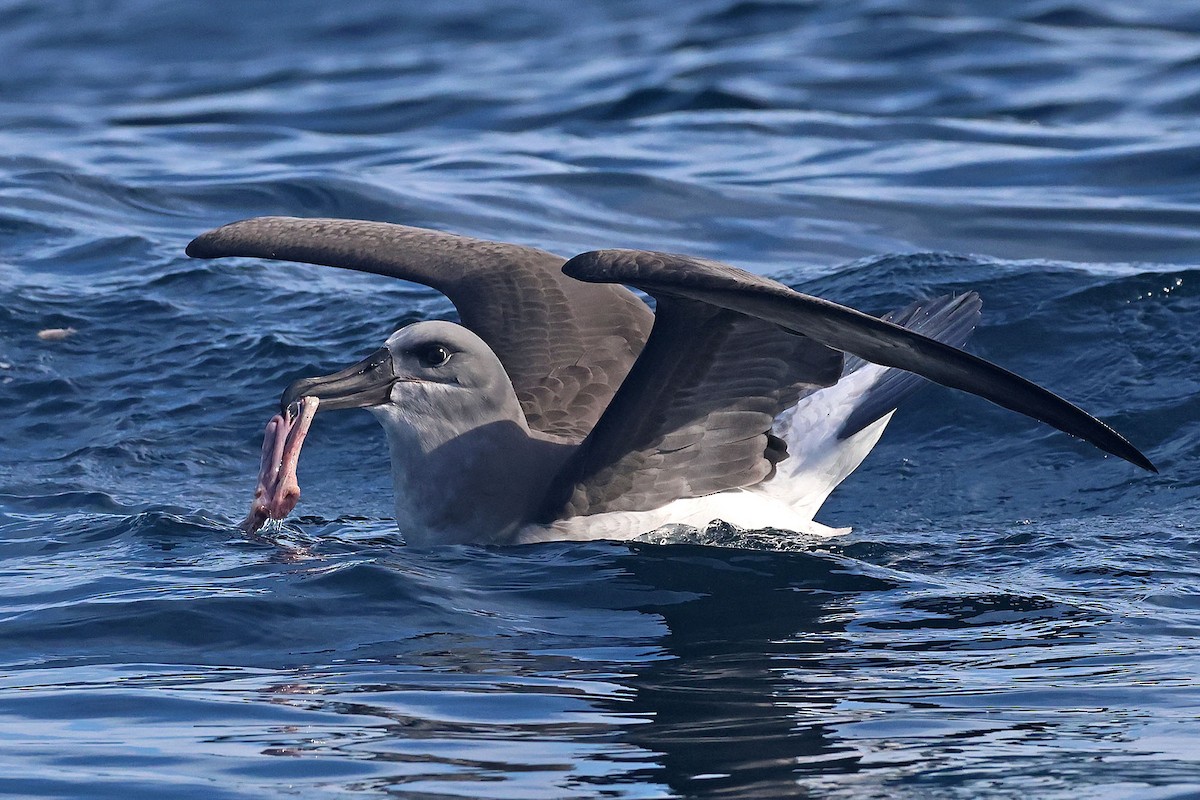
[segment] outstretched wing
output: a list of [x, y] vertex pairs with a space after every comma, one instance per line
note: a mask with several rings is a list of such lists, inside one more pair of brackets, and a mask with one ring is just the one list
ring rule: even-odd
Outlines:
[[624, 286], [581, 283], [562, 274], [563, 258], [534, 248], [387, 223], [349, 220], [261, 217], [228, 224], [199, 236], [187, 246], [187, 255], [199, 258], [245, 256], [326, 265], [394, 277], [427, 285], [444, 293], [457, 308], [462, 323], [487, 342], [507, 370], [532, 429], [580, 440], [593, 428], [639, 354], [653, 324], [653, 315], [646, 305]]
[[[776, 282], [714, 261], [669, 254], [627, 250], [607, 250], [577, 255], [564, 266], [564, 273], [582, 281], [626, 283], [659, 298], [678, 298], [693, 308], [706, 305], [736, 312], [774, 324], [835, 350], [847, 352], [871, 362], [912, 372], [938, 383], [976, 394], [999, 405], [1047, 423], [1145, 469], [1158, 471], [1139, 450], [1109, 426], [1049, 391], [997, 365], [912, 330], [838, 304], [796, 292]], [[558, 487], [559, 497], [587, 496], [593, 484], [614, 481], [603, 476], [619, 459], [623, 426], [608, 417], [617, 411], [616, 400], [575, 458], [587, 466], [564, 478], [578, 482], [569, 493]], [[642, 360], [638, 359], [626, 383], [643, 377]], [[591, 513], [609, 508], [607, 504], [593, 504]], [[659, 404], [670, 399], [666, 394], [658, 399]], [[659, 321], [650, 340], [658, 336]], [[683, 357], [695, 355], [689, 349]]]

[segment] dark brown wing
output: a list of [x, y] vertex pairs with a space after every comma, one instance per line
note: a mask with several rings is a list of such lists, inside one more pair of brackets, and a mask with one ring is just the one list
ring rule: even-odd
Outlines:
[[388, 223], [349, 220], [264, 217], [235, 222], [200, 235], [187, 246], [187, 254], [199, 258], [243, 256], [318, 264], [356, 270], [418, 282], [443, 292], [457, 308], [462, 322], [488, 343], [508, 372], [532, 428], [545, 432], [580, 439], [591, 430], [638, 356], [649, 333], [654, 316], [643, 302], [623, 286], [585, 284], [562, 275], [563, 259], [544, 250]]
[[[624, 250], [608, 250], [582, 254], [568, 261], [563, 272], [582, 281], [626, 283], [657, 297], [676, 297], [734, 311], [779, 325], [831, 348], [849, 353], [878, 364], [910, 371], [938, 383], [978, 395], [1001, 406], [1038, 419], [1147, 470], [1158, 471], [1144, 455], [1112, 428], [1051, 392], [999, 366], [917, 332], [828, 301], [796, 292], [778, 283], [717, 262], [669, 254]], [[603, 417], [596, 430], [607, 427]], [[640, 373], [640, 361], [630, 376]]]
[[788, 333], [774, 324], [705, 303], [658, 293], [655, 323], [645, 349], [598, 424], [557, 477], [544, 506], [543, 520], [615, 511], [651, 510], [679, 498], [698, 497], [758, 483], [768, 476], [780, 456], [782, 443], [769, 435], [774, 418], [806, 392], [835, 383], [842, 371], [843, 355], [805, 337]]

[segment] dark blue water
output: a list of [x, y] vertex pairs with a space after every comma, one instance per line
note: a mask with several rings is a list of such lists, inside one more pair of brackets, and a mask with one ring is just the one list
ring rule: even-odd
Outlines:
[[[1175, 0], [1021, 0], [1000, 4], [898, 0], [858, 2], [569, 2], [154, 3], [149, 0], [14, 0], [0, 5], [0, 794], [68, 798], [472, 797], [477, 798], [1179, 798], [1200, 796], [1200, 271], [1200, 10]], [[409, 551], [395, 535], [381, 433], [362, 411], [320, 418], [300, 464], [304, 501], [277, 541], [249, 541], [232, 528], [250, 499], [262, 426], [286, 382], [360, 358], [402, 322], [453, 313], [435, 292], [361, 275], [250, 261], [189, 262], [182, 248], [199, 231], [252, 214], [348, 216], [429, 226], [573, 253], [599, 247], [650, 247], [715, 257], [880, 314], [915, 296], [976, 288], [986, 302], [973, 350], [1040, 381], [1115, 424], [1162, 467], [1154, 477], [977, 399], [930, 389], [901, 412], [870, 461], [834, 497], [819, 519], [856, 530], [832, 542], [714, 532], [690, 544], [574, 544]], [[74, 328], [62, 341], [38, 339], [46, 328]]]

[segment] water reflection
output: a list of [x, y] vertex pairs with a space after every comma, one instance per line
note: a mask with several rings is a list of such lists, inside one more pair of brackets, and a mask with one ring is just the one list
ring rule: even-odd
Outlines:
[[[895, 587], [895, 580], [865, 574], [853, 562], [825, 554], [763, 552], [691, 545], [600, 545], [583, 548], [550, 545], [505, 552], [459, 551], [426, 561], [401, 553], [409, 597], [390, 611], [401, 616], [424, 585], [457, 610], [456, 631], [432, 630], [428, 616], [411, 627], [399, 619], [374, 631], [378, 639], [358, 638], [353, 659], [333, 659], [261, 687], [260, 696], [273, 705], [311, 712], [313, 724], [280, 726], [233, 738], [259, 747], [263, 755], [354, 761], [355, 787], [500, 797], [554, 797], [564, 791], [642, 797], [651, 786], [670, 796], [772, 798], [793, 795], [805, 771], [854, 771], [859, 759], [830, 733], [842, 698], [809, 673], [844, 648], [846, 623], [854, 597]], [[378, 567], [333, 570], [313, 568], [311, 582], [376, 596], [360, 583], [376, 579]], [[279, 778], [298, 768], [280, 765]]]
[[[1162, 651], [1139, 655], [1129, 642], [1155, 639], [1144, 620], [1123, 623], [1102, 597], [1132, 579], [1104, 574], [1083, 598], [1073, 589], [1090, 544], [1043, 530], [1038, 542], [974, 541], [969, 578], [936, 579], [937, 568], [964, 545], [948, 539], [933, 549], [883, 543], [786, 553], [686, 544], [550, 544], [519, 548], [451, 548], [422, 554], [397, 545], [373, 524], [359, 525], [357, 539], [331, 533], [354, 526], [323, 522], [305, 534], [288, 534], [277, 547], [233, 541], [214, 558], [212, 543], [190, 533], [173, 538], [175, 563], [149, 567], [139, 591], [107, 591], [102, 606], [65, 606], [9, 623], [9, 644], [41, 636], [43, 658], [55, 653], [66, 670], [27, 690], [16, 713], [42, 719], [65, 685], [96, 699], [93, 707], [73, 698], [63, 720], [89, 719], [136, 696], [139, 712], [174, 727], [194, 761], [220, 763], [231, 780], [429, 796], [786, 798], [807, 791], [887, 790], [919, 796], [931, 783], [985, 787], [983, 775], [1021, 759], [1023, 774], [1059, 787], [1114, 776], [1187, 769], [1191, 758], [1092, 763], [1114, 747], [1111, 736], [1139, 735], [1147, 688], [1178, 699], [1158, 708], [1159, 727], [1186, 730], [1187, 687]], [[1029, 588], [1050, 578], [1014, 580], [1048, 546], [1072, 572], [1067, 590]], [[60, 660], [74, 650], [101, 662], [118, 639], [125, 659], [152, 667], [114, 671]], [[164, 534], [160, 523], [154, 536], [134, 526], [115, 540], [142, 564]], [[86, 728], [55, 727], [56, 747], [71, 749]], [[161, 748], [161, 727], [140, 740], [142, 747]], [[1046, 741], [1056, 741], [1056, 758], [1041, 766]], [[903, 564], [908, 574], [871, 566], [869, 562]]]
[[623, 708], [645, 715], [651, 722], [626, 729], [625, 740], [661, 754], [658, 767], [645, 776], [668, 784], [675, 793], [691, 797], [779, 798], [795, 794], [802, 769], [818, 768], [823, 772], [856, 770], [858, 759], [831, 736], [828, 724], [837, 714], [838, 698], [816, 684], [805, 684], [805, 671], [841, 649], [850, 599], [861, 593], [886, 590], [896, 586], [893, 581], [867, 575], [828, 556], [804, 553], [769, 553], [688, 546], [644, 547], [627, 563], [632, 580], [678, 592], [695, 592], [696, 598], [679, 603], [646, 605], [641, 610], [662, 616], [669, 630], [660, 643], [672, 657], [646, 665], [627, 681], [635, 695]]

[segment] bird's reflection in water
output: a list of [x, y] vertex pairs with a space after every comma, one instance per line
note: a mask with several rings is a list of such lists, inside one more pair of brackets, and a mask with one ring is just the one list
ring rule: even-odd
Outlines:
[[[266, 755], [350, 759], [365, 772], [346, 783], [360, 789], [431, 791], [455, 796], [477, 781], [495, 781], [504, 796], [547, 796], [548, 787], [570, 788], [587, 796], [636, 794], [650, 787], [687, 797], [779, 798], [797, 794], [807, 769], [827, 773], [857, 770], [857, 756], [829, 733], [840, 699], [818, 679], [842, 646], [848, 609], [862, 593], [894, 589], [895, 580], [863, 574], [856, 564], [822, 552], [772, 552], [698, 544], [555, 545], [410, 557], [387, 580], [392, 595], [402, 585], [409, 599], [362, 612], [373, 637], [358, 637], [353, 658], [300, 672], [262, 688], [267, 702], [319, 713], [318, 723], [293, 730], [283, 726], [250, 737]], [[367, 582], [385, 579], [378, 562], [345, 570], [313, 569], [309, 589], [370, 592]], [[439, 605], [454, 606], [457, 631], [436, 630], [428, 612], [404, 620], [404, 607], [435, 592]]]
[[627, 682], [635, 696], [619, 708], [646, 714], [650, 723], [627, 728], [626, 740], [660, 754], [661, 766], [643, 777], [669, 785], [676, 793], [690, 797], [780, 798], [794, 795], [806, 767], [826, 772], [857, 769], [857, 756], [833, 742], [828, 730], [838, 700], [818, 685], [806, 685], [804, 671], [838, 650], [848, 603], [857, 593], [893, 589], [894, 581], [865, 575], [828, 556], [808, 553], [759, 552], [683, 545], [641, 548], [629, 564], [631, 575], [650, 586], [696, 593], [696, 598], [679, 603], [649, 605], [642, 610], [662, 616], [669, 630], [661, 645], [673, 657], [650, 663]]

